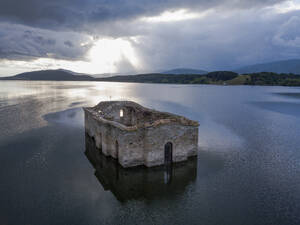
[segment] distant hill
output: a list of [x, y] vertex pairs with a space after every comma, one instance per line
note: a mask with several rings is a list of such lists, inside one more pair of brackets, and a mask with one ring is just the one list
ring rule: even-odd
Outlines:
[[2, 80], [40, 80], [59, 81], [86, 81], [93, 80], [94, 78], [90, 76], [86, 75], [75, 75], [70, 72], [65, 70], [60, 69], [58, 70], [47, 70], [28, 72], [19, 74], [14, 76], [8, 77], [4, 77], [0, 78]]
[[176, 75], [172, 74], [152, 73], [148, 74], [128, 75], [96, 78], [86, 75], [74, 75], [67, 71], [61, 70], [45, 70], [43, 71], [39, 71], [24, 73], [11, 77], [0, 78], [0, 80], [37, 80], [44, 81], [42, 80], [57, 81], [96, 81], [119, 82], [151, 83], [178, 84], [203, 84], [226, 85], [265, 85], [288, 86], [300, 86], [300, 75], [282, 73], [280, 74], [270, 72], [266, 72], [241, 74], [229, 71], [220, 71], [210, 72], [204, 75], [194, 74], [178, 74]]
[[201, 75], [206, 74], [209, 72], [207, 71], [195, 69], [185, 68], [177, 68], [175, 69], [174, 69], [162, 72], [162, 74], [177, 74], [175, 75], [182, 74], [197, 74]]
[[216, 72], [211, 72], [205, 75], [200, 76], [196, 74], [179, 74], [175, 76], [172, 74], [145, 74], [122, 76], [118, 76], [103, 78], [98, 78], [94, 80], [100, 81], [121, 82], [149, 83], [157, 83], [180, 84], [203, 84], [226, 85], [258, 85], [281, 86], [300, 86], [300, 76], [292, 74], [281, 74], [266, 72], [241, 75], [234, 72], [228, 71], [214, 71]]
[[104, 78], [97, 78], [94, 80], [101, 81], [124, 82], [148, 83], [162, 83], [185, 84], [223, 84], [225, 81], [235, 79], [239, 74], [229, 71], [217, 71], [215, 72], [211, 72], [205, 75], [199, 76], [199, 74], [179, 74], [175, 76], [172, 74], [164, 74], [160, 73], [144, 74], [133, 75], [121, 76], [116, 76]]
[[[80, 73], [69, 70], [63, 69], [58, 69], [58, 71], [63, 71], [69, 73], [73, 75], [81, 76], [82, 75], [88, 75], [84, 73]], [[90, 74], [89, 76], [91, 76]]]
[[248, 66], [240, 68], [234, 71], [240, 74], [251, 73], [269, 72], [278, 73], [287, 73], [300, 74], [300, 59], [292, 59], [294, 60], [289, 60], [270, 62], [271, 63], [257, 64]]

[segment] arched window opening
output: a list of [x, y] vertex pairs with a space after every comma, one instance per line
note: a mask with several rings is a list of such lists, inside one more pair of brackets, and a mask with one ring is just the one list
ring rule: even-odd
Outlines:
[[124, 110], [122, 108], [120, 111], [120, 117], [122, 118], [124, 115]]

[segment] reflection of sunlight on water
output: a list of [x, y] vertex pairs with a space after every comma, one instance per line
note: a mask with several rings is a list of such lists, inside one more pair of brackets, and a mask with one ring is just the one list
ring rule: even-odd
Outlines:
[[[13, 131], [14, 129], [22, 131], [27, 128], [38, 127], [44, 126], [45, 123], [42, 117], [45, 114], [65, 110], [69, 108], [79, 108], [85, 106], [93, 106], [97, 104], [101, 101], [116, 100], [128, 100], [135, 101], [147, 107], [154, 108], [158, 110], [167, 111], [178, 114], [200, 121], [199, 146], [205, 149], [212, 146], [216, 148], [224, 148], [237, 147], [241, 145], [241, 141], [238, 136], [224, 126], [214, 122], [209, 118], [213, 114], [222, 115], [222, 111], [218, 112], [218, 108], [224, 110], [224, 104], [221, 102], [226, 102], [228, 98], [233, 98], [232, 95], [227, 96], [227, 87], [217, 87], [220, 92], [216, 92], [215, 87], [199, 86], [148, 84], [123, 83], [101, 82], [81, 82], [25, 81], [6, 81], [4, 87], [0, 93], [0, 98], [1, 102], [10, 102], [11, 105], [16, 104], [17, 112], [15, 108], [13, 111], [23, 118], [29, 118], [21, 123], [22, 129], [7, 126], [9, 130]], [[26, 107], [20, 105], [26, 102]], [[28, 102], [29, 100], [33, 103]]]
[[129, 100], [139, 102], [141, 102], [139, 96], [136, 96], [135, 91], [137, 84], [127, 83], [121, 83], [101, 82], [95, 82], [89, 90], [88, 96], [87, 96], [89, 104], [94, 105], [98, 104], [100, 101], [121, 100]]
[[22, 98], [29, 96], [36, 95], [43, 93], [45, 91], [43, 87], [44, 86], [41, 86], [37, 87], [34, 83], [30, 82], [16, 81], [1, 81], [0, 98], [3, 101], [11, 101], [10, 104], [13, 104], [17, 101], [13, 101], [17, 98], [23, 97]]
[[[37, 82], [9, 81], [0, 83], [0, 129], [1, 169], [4, 185], [0, 187], [1, 200], [8, 204], [3, 204], [0, 214], [12, 220], [21, 216], [22, 221], [18, 220], [11, 224], [32, 224], [32, 212], [48, 212], [33, 214], [39, 224], [54, 224], [58, 221], [70, 222], [79, 221], [83, 224], [130, 224], [185, 224], [197, 224], [200, 220], [205, 224], [243, 224], [247, 221], [253, 224], [276, 224], [276, 218], [280, 218], [290, 224], [299, 224], [299, 168], [299, 107], [296, 98], [273, 95], [273, 93], [285, 93], [293, 90], [285, 87], [207, 86], [140, 84], [92, 82]], [[199, 150], [197, 166], [197, 177], [189, 180], [190, 172], [178, 173], [178, 186], [170, 186], [167, 196], [156, 188], [167, 185], [163, 184], [164, 173], [157, 173], [161, 186], [155, 182], [145, 185], [145, 180], [157, 176], [139, 176], [139, 173], [126, 173], [110, 176], [113, 170], [108, 165], [105, 179], [111, 182], [111, 191], [105, 191], [99, 179], [103, 170], [91, 166], [83, 155], [84, 147], [84, 133], [82, 107], [95, 105], [102, 100], [115, 100], [119, 99], [133, 100], [148, 107], [180, 114], [199, 121]], [[130, 200], [125, 204], [119, 204], [114, 195], [120, 193]], [[129, 194], [136, 193], [136, 188], [142, 191], [139, 198], [131, 198]], [[146, 199], [145, 192], [149, 193], [158, 190]]]
[[[0, 108], [1, 112], [0, 121], [3, 129], [0, 134], [5, 135], [13, 135], [17, 133], [21, 133], [28, 130], [45, 126], [48, 123], [41, 117], [45, 114], [52, 113], [74, 107], [93, 106], [97, 104], [101, 101], [114, 100], [129, 100], [141, 102], [139, 95], [135, 95], [136, 84], [116, 83], [94, 82], [78, 82], [68, 81], [64, 82], [46, 81], [1, 81], [0, 100]], [[18, 121], [17, 125], [9, 122], [13, 120]]]
[[[245, 99], [244, 95], [246, 87], [241, 88], [236, 87], [185, 85], [147, 84], [125, 83], [101, 82], [75, 82], [71, 81], [67, 82], [39, 81], [5, 81], [3, 87], [0, 91], [0, 108], [4, 107], [5, 102], [9, 102], [10, 105], [15, 104], [16, 108], [9, 113], [25, 119], [18, 126], [22, 126], [21, 132], [26, 128], [43, 126], [47, 123], [43, 121], [42, 116], [47, 113], [52, 113], [76, 107], [93, 106], [97, 104], [101, 101], [116, 100], [128, 100], [135, 101], [147, 107], [182, 115], [200, 122], [199, 142], [199, 146], [204, 149], [210, 148], [217, 149], [223, 149], [238, 148], [243, 145], [243, 138], [238, 135], [235, 130], [231, 129], [234, 125], [233, 116], [237, 121], [245, 118], [241, 115], [246, 114], [240, 106]], [[282, 96], [272, 95], [263, 95], [265, 89], [261, 87], [257, 87], [254, 95], [246, 98], [257, 100], [257, 96], [264, 96], [264, 99], [277, 98], [283, 98]], [[280, 88], [276, 88], [270, 89], [270, 93], [280, 92]], [[9, 131], [16, 128], [8, 126]], [[19, 105], [24, 103], [27, 102], [25, 107]], [[223, 121], [230, 122], [224, 125]]]
[[134, 91], [136, 84], [119, 83], [99, 82], [76, 82], [68, 81], [64, 82], [46, 81], [1, 81], [3, 84], [0, 91], [0, 100], [2, 101], [18, 103], [17, 99], [21, 100], [21, 98], [30, 97], [37, 99], [41, 99], [43, 97], [48, 97], [52, 98], [56, 100], [60, 98], [64, 98], [66, 104], [70, 104], [76, 101], [85, 102], [86, 105], [94, 105], [100, 102], [98, 101], [119, 100], [129, 100], [138, 101], [138, 97], [136, 96]]

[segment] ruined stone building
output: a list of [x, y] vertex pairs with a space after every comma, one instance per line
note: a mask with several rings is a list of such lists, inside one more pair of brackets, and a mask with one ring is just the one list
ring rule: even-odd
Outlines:
[[85, 128], [88, 135], [94, 138], [96, 146], [104, 155], [114, 157], [124, 167], [129, 167], [143, 165], [149, 167], [183, 161], [187, 160], [188, 157], [197, 155], [198, 137], [198, 122], [190, 120], [184, 117], [165, 112], [161, 112], [146, 108], [134, 102], [128, 101], [103, 101], [94, 107], [84, 108], [85, 114]]

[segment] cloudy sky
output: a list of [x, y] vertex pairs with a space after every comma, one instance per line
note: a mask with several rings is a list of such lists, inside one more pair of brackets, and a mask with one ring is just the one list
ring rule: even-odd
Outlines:
[[300, 0], [184, 0], [78, 0], [0, 0], [0, 76], [12, 75], [26, 71], [63, 68], [82, 73], [98, 74], [103, 73], [117, 73], [158, 71], [181, 67], [197, 68], [207, 70], [221, 70], [230, 69], [246, 65], [286, 59], [300, 58]]

